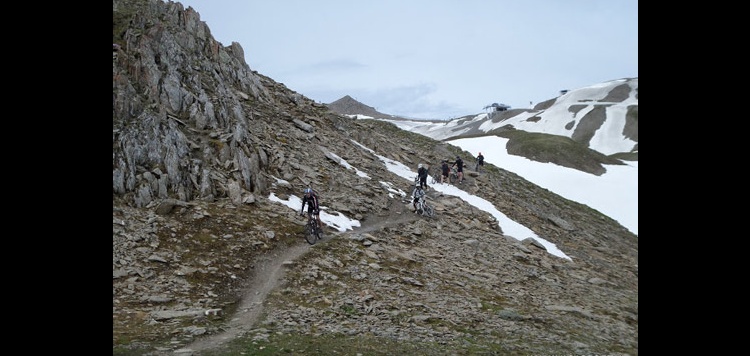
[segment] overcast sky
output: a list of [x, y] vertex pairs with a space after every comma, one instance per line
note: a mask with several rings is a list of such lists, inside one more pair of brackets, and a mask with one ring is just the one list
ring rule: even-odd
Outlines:
[[638, 77], [638, 0], [461, 0], [389, 0], [367, 1], [335, 0], [186, 0], [179, 2], [196, 10], [207, 24], [214, 38], [226, 46], [236, 41], [242, 46], [249, 67], [318, 102], [330, 103], [347, 95], [383, 113], [413, 118], [444, 120], [483, 112], [485, 106], [495, 102], [522, 109], [557, 96], [561, 90], [571, 90], [614, 79]]

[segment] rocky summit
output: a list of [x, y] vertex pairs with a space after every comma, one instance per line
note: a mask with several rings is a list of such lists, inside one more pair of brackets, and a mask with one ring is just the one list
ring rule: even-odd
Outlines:
[[[581, 354], [638, 355], [638, 237], [602, 213], [557, 195], [501, 168], [487, 163], [481, 173], [466, 169], [467, 178], [460, 188], [493, 204], [497, 209], [565, 252], [570, 259], [556, 257], [528, 236], [506, 236], [496, 218], [461, 199], [427, 188], [428, 200], [437, 210], [433, 219], [414, 214], [408, 197], [413, 182], [390, 172], [379, 157], [403, 163], [415, 171], [418, 163], [434, 165], [446, 158], [474, 156], [454, 146], [375, 120], [358, 120], [336, 113], [248, 67], [240, 43], [224, 45], [216, 41], [197, 11], [177, 2], [157, 0], [113, 0], [113, 355], [254, 354], [266, 349], [291, 354], [319, 354], [305, 346], [324, 339], [339, 342], [343, 354], [388, 354], [391, 349], [420, 355], [513, 354]], [[362, 225], [353, 229], [325, 228], [323, 240], [311, 246], [302, 237], [305, 220], [297, 210], [276, 202], [301, 195], [305, 186], [316, 189], [327, 212], [355, 219]], [[280, 343], [293, 337], [305, 340], [296, 346]]]

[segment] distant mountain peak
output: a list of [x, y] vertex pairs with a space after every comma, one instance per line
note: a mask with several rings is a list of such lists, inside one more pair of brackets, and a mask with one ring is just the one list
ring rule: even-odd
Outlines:
[[373, 107], [364, 104], [360, 102], [348, 95], [347, 95], [327, 105], [328, 108], [337, 113], [345, 115], [363, 115], [383, 119], [399, 119], [399, 117], [379, 112]]

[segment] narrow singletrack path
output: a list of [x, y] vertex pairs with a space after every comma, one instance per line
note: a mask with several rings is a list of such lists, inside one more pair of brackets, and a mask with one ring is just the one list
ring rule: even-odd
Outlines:
[[[187, 354], [208, 350], [218, 350], [227, 342], [242, 336], [246, 332], [254, 328], [263, 310], [263, 304], [269, 293], [278, 287], [284, 276], [285, 272], [284, 265], [297, 259], [314, 246], [309, 245], [300, 235], [300, 243], [279, 251], [272, 252], [259, 258], [255, 263], [254, 275], [249, 281], [237, 311], [226, 324], [222, 332], [198, 338], [190, 344], [174, 353]], [[406, 208], [406, 203], [394, 198], [384, 216], [375, 215], [368, 218], [359, 228], [342, 233], [325, 231], [322, 239], [316, 245], [328, 242], [330, 239], [348, 234], [357, 234], [375, 231], [388, 226], [394, 226], [423, 218]], [[408, 203], [409, 208], [412, 204]]]

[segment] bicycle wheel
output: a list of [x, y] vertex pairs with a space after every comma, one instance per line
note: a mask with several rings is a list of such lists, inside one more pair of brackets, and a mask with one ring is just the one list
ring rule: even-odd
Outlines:
[[451, 184], [455, 184], [455, 183], [457, 179], [457, 175], [453, 173], [452, 172], [449, 176], [449, 179]]
[[322, 240], [322, 227], [317, 224], [317, 221], [315, 224], [315, 233], [317, 240]]
[[434, 174], [431, 175], [432, 181], [432, 183], [433, 185], [439, 183], [442, 175], [442, 171], [438, 166], [438, 168], [434, 170]]
[[319, 238], [319, 232], [318, 232], [314, 221], [310, 221], [306, 224], [305, 229], [305, 238], [307, 242], [311, 245], [315, 244]]
[[425, 203], [424, 206], [424, 214], [422, 214], [429, 217], [433, 217], [434, 215], [434, 211], [432, 207], [432, 206], [429, 205]]

